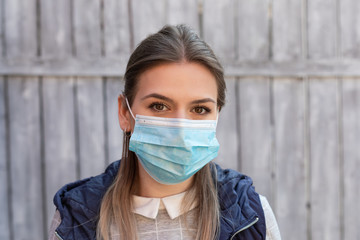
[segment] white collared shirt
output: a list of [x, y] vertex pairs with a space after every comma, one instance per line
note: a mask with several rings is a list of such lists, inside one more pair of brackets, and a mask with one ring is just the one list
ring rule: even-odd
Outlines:
[[[182, 202], [186, 192], [162, 198], [150, 198], [133, 195], [133, 200], [134, 208], [133, 212], [148, 218], [155, 219], [159, 211], [165, 208], [168, 214], [171, 219], [175, 219], [184, 213], [181, 207]], [[196, 207], [195, 201], [190, 207], [189, 211]]]

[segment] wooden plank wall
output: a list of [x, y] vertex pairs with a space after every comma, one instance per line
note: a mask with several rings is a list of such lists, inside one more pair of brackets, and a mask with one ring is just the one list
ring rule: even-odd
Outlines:
[[357, 201], [360, 197], [360, 103], [360, 2], [356, 0], [329, 1], [325, 0], [251, 0], [196, 0], [164, 0], [158, 1], [138, 0], [69, 0], [59, 1], [37, 0], [0, 0], [0, 182], [0, 240], [46, 239], [50, 221], [55, 210], [52, 201], [54, 193], [65, 183], [100, 173], [111, 162], [121, 157], [122, 135], [117, 118], [117, 97], [123, 89], [122, 75], [130, 53], [143, 38], [167, 24], [186, 23], [193, 27], [212, 47], [226, 68], [227, 103], [219, 116], [218, 137], [222, 147], [217, 160], [222, 166], [237, 169], [251, 176], [257, 190], [268, 198], [276, 214], [283, 239], [360, 239], [360, 230], [357, 223], [360, 207]]

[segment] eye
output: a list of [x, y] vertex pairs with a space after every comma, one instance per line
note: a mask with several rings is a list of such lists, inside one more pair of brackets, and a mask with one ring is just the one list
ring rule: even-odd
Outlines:
[[149, 108], [156, 111], [165, 111], [169, 109], [165, 104], [161, 103], [154, 103], [150, 104]]
[[201, 106], [196, 106], [198, 107], [194, 107], [193, 112], [197, 114], [203, 115], [211, 112], [211, 110], [209, 108]]

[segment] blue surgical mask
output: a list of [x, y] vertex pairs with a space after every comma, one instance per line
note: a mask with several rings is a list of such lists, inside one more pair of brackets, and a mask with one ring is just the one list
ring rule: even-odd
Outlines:
[[149, 175], [158, 182], [169, 185], [180, 183], [184, 181], [193, 175], [217, 156], [219, 148], [219, 144], [216, 138], [216, 130], [217, 120], [192, 120], [176, 118], [166, 118], [136, 115], [135, 119], [126, 98], [127, 104], [131, 114], [135, 120], [135, 127], [130, 139], [129, 148], [131, 151], [135, 152], [140, 162]]

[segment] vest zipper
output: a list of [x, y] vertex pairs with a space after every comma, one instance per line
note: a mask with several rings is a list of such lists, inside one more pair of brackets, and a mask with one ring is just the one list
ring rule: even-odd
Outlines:
[[56, 235], [58, 239], [63, 240], [60, 236], [57, 231], [55, 231], [55, 235]]
[[243, 231], [249, 228], [253, 225], [258, 222], [259, 218], [257, 216], [254, 221], [244, 227], [239, 230], [234, 234], [233, 235], [230, 239], [231, 240], [238, 234]]

